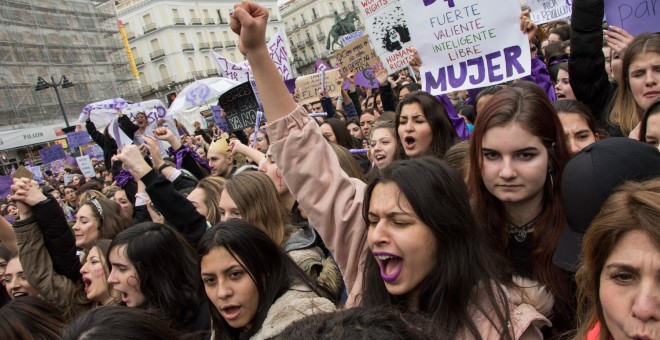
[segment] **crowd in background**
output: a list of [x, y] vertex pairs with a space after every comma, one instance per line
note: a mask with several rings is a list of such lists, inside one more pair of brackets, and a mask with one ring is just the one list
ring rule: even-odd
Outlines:
[[[14, 178], [10, 196], [3, 199], [0, 226], [0, 275], [5, 289], [0, 292], [0, 337], [7, 339], [67, 338], [334, 339], [374, 338], [381, 339], [660, 339], [660, 33], [632, 35], [620, 28], [603, 24], [603, 0], [574, 0], [571, 20], [535, 25], [524, 10], [519, 25], [531, 40], [533, 75], [509, 83], [437, 96], [424, 92], [417, 80], [421, 58], [415, 57], [409, 67], [390, 75], [378, 64], [373, 69], [380, 86], [372, 90], [355, 85], [355, 71], [330, 80], [349, 85], [335, 98], [322, 93], [317, 102], [300, 106], [287, 89], [264, 47], [268, 10], [249, 0], [235, 6], [230, 25], [240, 37], [239, 48], [250, 63], [268, 125], [231, 132], [197, 122], [192, 133], [176, 123], [180, 138], [169, 127], [157, 127], [147, 133], [144, 113], [132, 120], [118, 110], [119, 126], [135, 144], [119, 148], [107, 131], [99, 132], [90, 120], [85, 127], [105, 156], [92, 159], [97, 176], [86, 179], [76, 167], [61, 173], [43, 172], [41, 185], [26, 177]], [[75, 174], [65, 186], [64, 173]], [[161, 153], [161, 141], [171, 147]]]

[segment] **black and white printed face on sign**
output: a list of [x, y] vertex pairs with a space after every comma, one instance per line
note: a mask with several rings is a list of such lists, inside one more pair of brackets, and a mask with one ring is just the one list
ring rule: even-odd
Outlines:
[[254, 126], [256, 119], [256, 115], [259, 110], [259, 104], [256, 98], [253, 88], [249, 82], [245, 82], [229, 90], [219, 97], [219, 105], [222, 107], [226, 114], [226, 119], [229, 131], [238, 131], [250, 126]]

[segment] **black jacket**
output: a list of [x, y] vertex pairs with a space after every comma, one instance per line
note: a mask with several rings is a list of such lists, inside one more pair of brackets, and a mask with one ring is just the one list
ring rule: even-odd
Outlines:
[[605, 67], [605, 58], [602, 52], [603, 35], [602, 30], [602, 20], [604, 13], [604, 0], [574, 0], [571, 23], [572, 33], [570, 42], [569, 73], [569, 78], [572, 89], [577, 99], [589, 107], [596, 120], [598, 126], [606, 130], [612, 135], [622, 135], [617, 127], [613, 126], [607, 122], [608, 117], [617, 88], [616, 84], [610, 82]]

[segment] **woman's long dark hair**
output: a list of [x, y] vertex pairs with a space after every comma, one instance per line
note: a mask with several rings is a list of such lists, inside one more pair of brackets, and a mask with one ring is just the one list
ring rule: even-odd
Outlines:
[[511, 237], [507, 222], [506, 210], [502, 202], [487, 190], [481, 172], [483, 163], [482, 148], [482, 141], [487, 131], [494, 127], [501, 127], [513, 123], [519, 124], [529, 133], [540, 138], [548, 153], [548, 172], [543, 191], [542, 211], [538, 218], [532, 237], [530, 253], [533, 267], [533, 278], [549, 288], [555, 297], [553, 325], [561, 327], [572, 327], [570, 319], [574, 314], [574, 300], [570, 291], [569, 280], [564, 272], [553, 264], [553, 256], [566, 222], [560, 191], [560, 185], [564, 168], [570, 156], [562, 125], [556, 112], [543, 90], [537, 85], [526, 81], [522, 81], [500, 91], [494, 95], [477, 118], [470, 145], [470, 164], [469, 168], [470, 192], [476, 216], [481, 226], [486, 228], [492, 247], [502, 254], [507, 254]]
[[232, 219], [226, 222], [220, 222], [207, 231], [201, 240], [198, 247], [198, 264], [212, 249], [223, 247], [241, 264], [248, 273], [259, 291], [259, 301], [258, 310], [251, 323], [251, 327], [242, 334], [242, 330], [233, 328], [227, 323], [210, 301], [209, 306], [214, 329], [217, 339], [249, 338], [258, 332], [262, 325], [272, 304], [295, 284], [303, 284], [314, 290], [316, 285], [305, 273], [267, 234], [257, 227], [245, 221], [237, 219]]
[[[180, 329], [196, 317], [201, 289], [198, 265], [192, 248], [182, 235], [172, 228], [163, 224], [151, 222], [144, 222], [129, 228], [118, 234], [111, 242], [108, 253], [111, 253], [113, 248], [125, 245], [125, 252], [126, 256], [136, 269], [140, 289], [146, 300], [145, 309], [159, 309], [167, 315], [175, 327]], [[111, 263], [108, 258], [107, 263], [111, 270]]]
[[[496, 319], [491, 321], [506, 340], [512, 338], [506, 327], [510, 320], [508, 302], [501, 285], [510, 285], [510, 278], [503, 260], [489, 246], [482, 229], [478, 228], [470, 207], [467, 189], [460, 175], [445, 162], [434, 157], [423, 157], [404, 161], [395, 161], [380, 172], [367, 188], [364, 201], [363, 215], [368, 226], [368, 213], [373, 190], [379, 184], [394, 183], [400, 191], [400, 199], [405, 199], [422, 222], [427, 225], [435, 237], [436, 251], [436, 268], [418, 285], [417, 312], [427, 315], [452, 337], [456, 337], [462, 330], [466, 330], [476, 338], [481, 339], [477, 326], [472, 319], [470, 307], [484, 308], [488, 303], [480, 303], [485, 299], [491, 305], [501, 307], [496, 309]], [[394, 296], [388, 292], [380, 275], [380, 268], [370, 252], [365, 258], [364, 285], [361, 305], [367, 307], [382, 306], [409, 312], [411, 299], [408, 295]], [[420, 245], [426, 240], [420, 240]]]
[[347, 149], [356, 149], [361, 147], [359, 141], [350, 134], [346, 128], [346, 124], [337, 118], [330, 118], [325, 120], [322, 124], [328, 124], [333, 131], [336, 140], [336, 144], [340, 145]]
[[447, 112], [441, 102], [428, 93], [421, 91], [416, 91], [408, 94], [400, 100], [397, 107], [395, 123], [396, 127], [395, 131], [398, 144], [397, 149], [402, 159], [408, 158], [405, 153], [398, 130], [400, 123], [401, 110], [404, 105], [416, 103], [420, 105], [426, 119], [431, 127], [433, 135], [432, 141], [428, 151], [424, 154], [443, 158], [445, 153], [448, 149], [459, 141], [458, 135], [453, 127]]

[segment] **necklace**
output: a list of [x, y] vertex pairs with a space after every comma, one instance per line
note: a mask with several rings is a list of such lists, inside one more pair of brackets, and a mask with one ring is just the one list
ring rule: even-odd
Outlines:
[[510, 225], [510, 232], [513, 236], [516, 241], [520, 243], [524, 242], [526, 238], [528, 233], [532, 230], [537, 223], [540, 215], [539, 215], [530, 221], [520, 226], [516, 226], [513, 222], [507, 221]]

